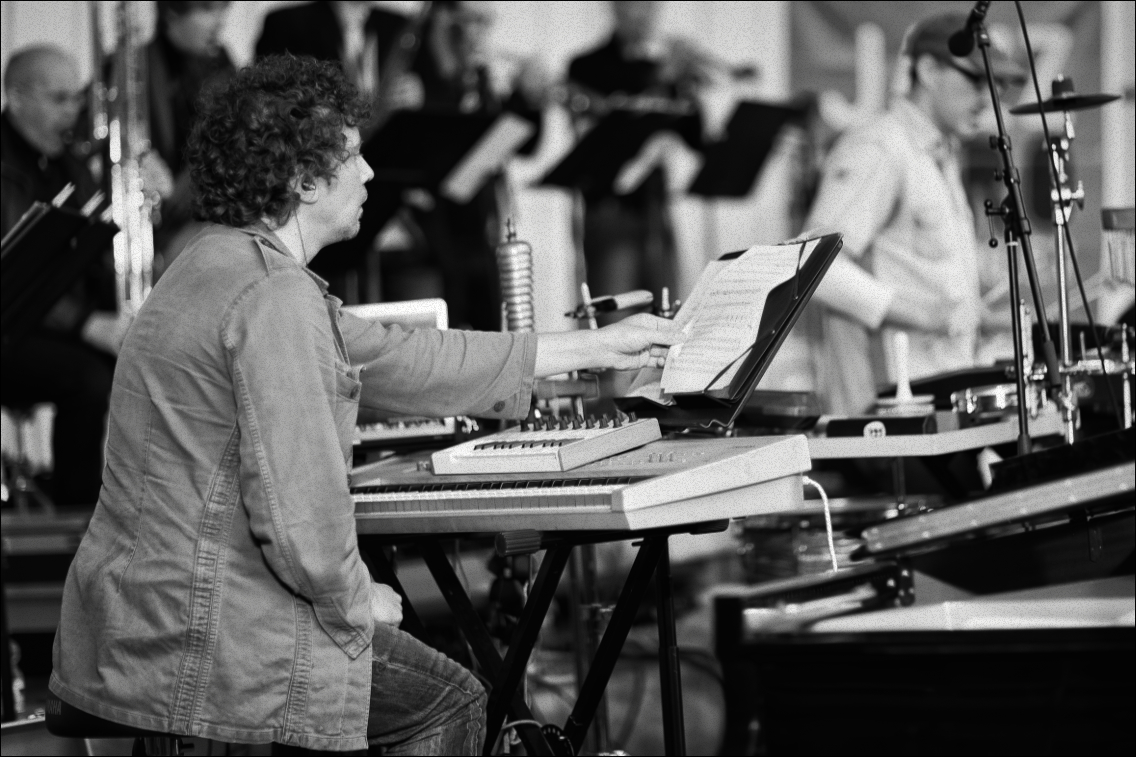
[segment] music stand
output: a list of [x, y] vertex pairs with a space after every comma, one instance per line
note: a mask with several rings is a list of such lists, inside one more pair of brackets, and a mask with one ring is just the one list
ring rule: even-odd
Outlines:
[[493, 114], [422, 111], [397, 111], [364, 147], [363, 154], [376, 174], [372, 182], [432, 190], [459, 203], [468, 202], [485, 184], [530, 138], [536, 129], [530, 121], [510, 111]]
[[569, 153], [539, 181], [539, 185], [581, 190], [586, 195], [612, 193], [615, 180], [626, 164], [636, 157], [649, 138], [661, 131], [669, 130], [681, 134], [697, 122], [697, 115], [677, 115], [672, 113], [650, 112], [642, 113], [625, 110], [616, 110], [608, 114], [580, 139]]
[[115, 225], [91, 219], [75, 210], [36, 202], [25, 214], [4, 239], [0, 247], [0, 337], [5, 348], [17, 342], [37, 327], [55, 304], [74, 284], [93, 261], [104, 251], [118, 229]]
[[[796, 274], [770, 291], [766, 299], [756, 339], [727, 388], [692, 394], [673, 394], [676, 405], [664, 406], [639, 397], [617, 398], [616, 403], [621, 410], [659, 419], [661, 424], [673, 427], [708, 427], [712, 424], [729, 425], [742, 415], [748, 400], [790, 331], [800, 317], [805, 307], [842, 246], [842, 234], [831, 234], [821, 237], [809, 257], [798, 269]], [[745, 251], [737, 251], [720, 256], [719, 261], [729, 261], [742, 255]]]
[[748, 196], [753, 189], [761, 170], [768, 158], [783, 127], [791, 122], [799, 121], [805, 116], [806, 108], [802, 106], [786, 106], [742, 100], [737, 106], [727, 126], [724, 139], [707, 145], [703, 149], [705, 160], [702, 168], [687, 190], [690, 194], [708, 198], [717, 197], [739, 198]]

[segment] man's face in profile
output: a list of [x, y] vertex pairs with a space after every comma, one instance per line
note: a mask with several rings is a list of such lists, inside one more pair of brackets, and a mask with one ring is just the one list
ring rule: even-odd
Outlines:
[[315, 208], [317, 221], [324, 230], [324, 245], [353, 238], [359, 232], [363, 205], [368, 195], [365, 185], [375, 174], [360, 153], [361, 141], [359, 130], [353, 127], [344, 129], [348, 158], [339, 165], [334, 177], [329, 180], [318, 180], [318, 195]]
[[37, 146], [51, 156], [63, 151], [67, 134], [75, 125], [85, 100], [85, 93], [80, 85], [78, 71], [73, 62], [63, 56], [52, 56], [40, 61], [35, 75], [29, 83], [12, 92], [12, 107], [18, 111], [19, 119], [28, 129], [33, 130]]

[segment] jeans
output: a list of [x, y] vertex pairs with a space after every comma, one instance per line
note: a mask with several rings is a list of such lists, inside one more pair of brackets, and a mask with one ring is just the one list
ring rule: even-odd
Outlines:
[[487, 696], [480, 682], [465, 668], [404, 632], [389, 626], [376, 624], [372, 650], [373, 660], [370, 710], [367, 734], [371, 747], [380, 746], [385, 755], [478, 755], [483, 749]]

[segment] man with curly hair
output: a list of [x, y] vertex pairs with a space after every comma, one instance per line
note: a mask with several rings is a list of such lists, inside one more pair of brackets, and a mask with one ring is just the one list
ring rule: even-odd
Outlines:
[[213, 223], [194, 239], [156, 285], [124, 343], [112, 391], [106, 465], [99, 503], [67, 577], [50, 689], [66, 703], [98, 717], [147, 730], [243, 743], [276, 742], [309, 749], [354, 751], [375, 743], [393, 754], [474, 754], [483, 747], [485, 692], [469, 671], [397, 629], [402, 607], [394, 590], [373, 582], [359, 555], [347, 475], [358, 406], [408, 414], [521, 417], [529, 407], [533, 378], [586, 367], [631, 368], [660, 362], [666, 346], [679, 338], [669, 322], [642, 315], [599, 331], [536, 335], [400, 329], [362, 320], [346, 313], [305, 265], [326, 245], [355, 235], [371, 170], [359, 153], [359, 125], [367, 108], [336, 67], [309, 59], [270, 57], [244, 70], [204, 101], [187, 149], [202, 219]]

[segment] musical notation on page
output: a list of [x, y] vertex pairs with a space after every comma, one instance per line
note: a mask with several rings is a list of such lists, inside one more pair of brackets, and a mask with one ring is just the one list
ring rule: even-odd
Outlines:
[[727, 388], [742, 363], [742, 357], [756, 340], [767, 296], [776, 287], [796, 275], [800, 263], [806, 260], [820, 240], [752, 247], [735, 259], [715, 261], [707, 266], [676, 318], [688, 335], [684, 343], [670, 349], [661, 377], [661, 391], [666, 394], [697, 393]]

